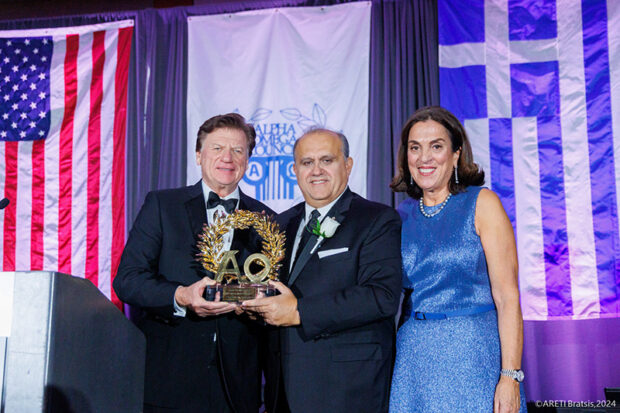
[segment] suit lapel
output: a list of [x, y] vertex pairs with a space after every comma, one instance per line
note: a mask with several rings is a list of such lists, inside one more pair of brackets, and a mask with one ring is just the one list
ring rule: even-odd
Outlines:
[[281, 281], [285, 284], [289, 282], [291, 273], [290, 270], [290, 265], [292, 258], [292, 253], [298, 228], [304, 215], [304, 203], [302, 203], [297, 206], [297, 212], [288, 222], [285, 229], [286, 244], [285, 257], [282, 267], [284, 269], [283, 273], [284, 277], [281, 277]]
[[[312, 235], [299, 256], [297, 262], [295, 262], [288, 281], [288, 286], [292, 285], [312, 256], [311, 252], [317, 243], [318, 238], [316, 235]], [[331, 208], [327, 214], [328, 217], [333, 217], [338, 222], [342, 223], [350, 206], [351, 201], [353, 197], [353, 193], [347, 188], [336, 204]], [[297, 225], [295, 227], [295, 231], [293, 234], [293, 242], [303, 214], [303, 208], [302, 213], [298, 215]], [[289, 235], [287, 230], [287, 240]], [[292, 250], [292, 244], [290, 249]]]
[[318, 237], [313, 234], [308, 240], [308, 241], [301, 252], [297, 260], [293, 264], [293, 268], [288, 281], [288, 286], [292, 285], [299, 275], [302, 269], [304, 268], [311, 256], [310, 252], [314, 247], [317, 241]]
[[240, 188], [239, 189], [239, 193], [240, 197], [239, 204], [237, 209], [240, 210], [247, 210], [252, 211], [254, 210], [250, 204], [252, 200], [246, 194], [242, 192]]
[[204, 223], [207, 223], [206, 207], [201, 183], [200, 181], [193, 186], [188, 188], [188, 199], [185, 203], [185, 207], [190, 221], [190, 225], [194, 236], [202, 231]]
[[[245, 258], [245, 249], [252, 245], [250, 242], [250, 237], [253, 233], [249, 230], [236, 230], [235, 229], [231, 246], [231, 250], [236, 250], [240, 252], [240, 256], [237, 256], [237, 259]], [[253, 211], [254, 209], [250, 204], [251, 200], [239, 189], [240, 198], [237, 210], [246, 210]]]
[[337, 222], [342, 223], [345, 218], [350, 206], [352, 200], [354, 195], [352, 191], [348, 187], [339, 200], [330, 210], [327, 215], [334, 218]]

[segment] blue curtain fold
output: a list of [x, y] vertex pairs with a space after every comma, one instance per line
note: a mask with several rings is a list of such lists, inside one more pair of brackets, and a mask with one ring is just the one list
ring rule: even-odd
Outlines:
[[367, 190], [368, 198], [394, 207], [404, 199], [404, 194], [393, 194], [388, 185], [396, 171], [396, 159], [401, 130], [404, 123], [415, 110], [423, 106], [439, 104], [438, 47], [437, 1], [382, 1], [373, 3], [371, 19], [371, 45], [368, 172]]

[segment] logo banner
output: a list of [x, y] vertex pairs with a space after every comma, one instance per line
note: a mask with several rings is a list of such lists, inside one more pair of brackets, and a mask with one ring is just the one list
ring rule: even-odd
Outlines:
[[369, 86], [370, 2], [357, 2], [335, 6], [270, 9], [220, 15], [188, 17], [188, 90], [187, 183], [192, 184], [200, 179], [200, 170], [195, 161], [195, 143], [197, 130], [205, 120], [220, 113], [238, 112], [254, 125], [257, 133], [256, 145], [245, 176], [240, 184], [242, 190], [279, 212], [303, 200], [293, 172], [293, 144], [309, 127], [325, 127], [342, 132], [348, 138], [354, 165], [350, 180], [350, 189], [364, 196], [366, 192], [366, 178]]

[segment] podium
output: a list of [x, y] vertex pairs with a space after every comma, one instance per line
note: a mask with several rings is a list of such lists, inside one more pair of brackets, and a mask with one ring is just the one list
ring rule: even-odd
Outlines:
[[0, 287], [13, 284], [12, 297], [9, 287], [0, 292], [5, 307], [12, 302], [12, 308], [1, 313], [0, 336], [0, 372], [1, 412], [61, 412], [65, 413], [124, 412], [142, 412], [144, 378], [145, 340], [141, 332], [88, 280], [53, 272], [0, 272]]

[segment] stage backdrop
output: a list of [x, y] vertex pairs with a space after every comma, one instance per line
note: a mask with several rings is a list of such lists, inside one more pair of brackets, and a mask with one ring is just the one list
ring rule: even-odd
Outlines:
[[0, 163], [0, 193], [9, 199], [10, 203], [0, 216], [0, 271], [50, 270], [85, 277], [93, 282], [106, 296], [119, 305], [111, 287], [125, 239], [125, 150], [127, 82], [133, 21], [129, 20], [106, 24], [63, 28], [0, 32]]
[[550, 320], [616, 317], [620, 316], [620, 248], [618, 218], [618, 185], [620, 181], [620, 32], [620, 2], [600, 0], [524, 1], [477, 0], [470, 2], [443, 0], [439, 2], [440, 91], [442, 104], [463, 120], [473, 145], [475, 158], [485, 169], [487, 184], [499, 195], [515, 229], [518, 247], [523, 315], [526, 320]]
[[200, 179], [200, 171], [195, 162], [195, 142], [197, 129], [208, 117], [229, 112], [238, 112], [255, 125], [257, 133], [257, 144], [241, 186], [243, 190], [279, 212], [302, 200], [292, 168], [294, 142], [308, 127], [323, 126], [341, 131], [348, 137], [354, 164], [350, 182], [351, 189], [365, 197], [366, 179], [369, 87], [370, 1], [331, 6], [271, 9], [188, 18], [188, 66], [187, 99], [188, 128], [187, 145], [187, 183], [192, 184]]

